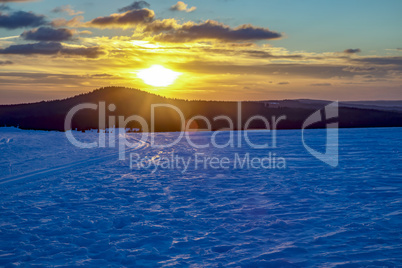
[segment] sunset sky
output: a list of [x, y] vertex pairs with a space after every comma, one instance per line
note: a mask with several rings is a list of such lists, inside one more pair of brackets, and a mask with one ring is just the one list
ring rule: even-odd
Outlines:
[[[137, 88], [170, 97], [193, 99], [224, 100], [248, 100], [293, 99], [303, 98], [337, 100], [389, 100], [402, 99], [402, 1], [398, 0], [340, 0], [334, 1], [314, 0], [267, 0], [263, 1], [217, 0], [187, 0], [180, 2], [169, 0], [151, 0], [134, 2], [127, 0], [106, 1], [102, 0], [52, 0], [24, 1], [0, 0], [0, 104], [31, 102], [69, 97], [104, 86], [124, 86]], [[160, 65], [180, 75], [172, 85], [164, 87], [155, 87], [145, 83], [136, 74], [154, 65]]]

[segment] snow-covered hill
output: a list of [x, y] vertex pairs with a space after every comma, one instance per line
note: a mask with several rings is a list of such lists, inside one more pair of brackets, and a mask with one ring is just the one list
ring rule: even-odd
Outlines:
[[[130, 148], [127, 153], [151, 161], [170, 159], [177, 164], [174, 159], [190, 159], [190, 165], [184, 173], [183, 166], [153, 169], [133, 165], [131, 157], [119, 162], [117, 148], [80, 149], [71, 145], [63, 133], [34, 131], [1, 128], [0, 136], [0, 267], [28, 266], [155, 267], [205, 267], [299, 267], [401, 266], [401, 238], [402, 151], [401, 128], [375, 129], [340, 129], [340, 166], [333, 168], [309, 155], [301, 143], [299, 130], [278, 131], [277, 148], [266, 150], [251, 149], [244, 141], [241, 147], [195, 149], [184, 141], [168, 149], [157, 149], [145, 142], [134, 148]], [[286, 159], [286, 168], [260, 168], [234, 167], [235, 156], [268, 157], [268, 153]], [[196, 153], [200, 158], [229, 158], [228, 168], [205, 165], [194, 161]], [[200, 144], [208, 143], [213, 132], [191, 133], [192, 142]], [[261, 143], [267, 140], [267, 132], [251, 131], [247, 133], [253, 142]], [[167, 142], [177, 137], [178, 133], [154, 133], [156, 142]], [[307, 135], [313, 136], [317, 147], [325, 137], [325, 130], [308, 130]], [[74, 133], [82, 141], [90, 142], [97, 139], [97, 133]], [[231, 132], [219, 133], [218, 142], [222, 143]], [[131, 133], [126, 137], [131, 141], [139, 140], [139, 134]]]

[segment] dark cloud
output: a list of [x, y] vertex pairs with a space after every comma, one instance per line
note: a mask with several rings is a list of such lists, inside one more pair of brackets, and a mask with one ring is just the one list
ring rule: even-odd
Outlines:
[[360, 53], [361, 51], [362, 50], [358, 48], [356, 49], [347, 49], [343, 51], [343, 52], [347, 54], [351, 54]]
[[330, 83], [316, 83], [312, 84], [309, 85], [313, 86], [332, 86], [332, 84]]
[[63, 47], [60, 43], [52, 42], [39, 42], [41, 43], [29, 44], [12, 45], [4, 49], [0, 49], [0, 54], [15, 54], [24, 55], [37, 54], [50, 55], [59, 53]]
[[366, 58], [362, 58], [354, 59], [351, 61], [356, 62], [369, 64], [382, 65], [394, 65], [401, 66], [402, 68], [402, 57], [368, 57]]
[[0, 66], [5, 65], [9, 65], [14, 63], [10, 61], [9, 61], [0, 61]]
[[376, 68], [372, 67], [365, 67], [353, 66], [349, 66], [347, 67], [342, 70], [347, 71], [354, 73], [363, 73], [372, 72], [376, 71]]
[[77, 56], [81, 56], [89, 58], [96, 58], [105, 53], [100, 47], [83, 47], [73, 48], [64, 46], [60, 43], [56, 42], [40, 42], [38, 43], [30, 44], [12, 45], [4, 49], [0, 49], [0, 54], [6, 54], [29, 55], [37, 54], [44, 55], [60, 55]]
[[6, 73], [2, 72], [1, 74], [0, 72], [0, 77], [13, 77], [28, 78], [32, 79], [39, 78], [46, 78], [57, 77], [58, 79], [63, 78], [75, 78], [86, 77], [88, 76], [77, 75], [65, 74], [45, 73], [34, 73], [14, 72], [10, 72]]
[[63, 48], [60, 52], [61, 54], [66, 55], [77, 56], [81, 56], [89, 58], [96, 58], [100, 56], [105, 54], [105, 52], [99, 47], [81, 47], [79, 48]]
[[154, 11], [147, 9], [142, 9], [138, 10], [133, 10], [120, 14], [113, 14], [109, 16], [95, 18], [87, 24], [88, 26], [104, 28], [113, 27], [131, 27], [136, 26], [139, 24], [143, 24], [152, 21], [155, 16]]
[[31, 12], [19, 11], [17, 11], [10, 14], [4, 14], [0, 12], [0, 28], [13, 29], [25, 27], [35, 27], [46, 24], [47, 23], [44, 16], [42, 15], [37, 15]]
[[402, 48], [397, 48], [397, 50], [401, 51], [402, 49]]
[[43, 41], [64, 41], [72, 39], [73, 35], [74, 35], [74, 31], [69, 29], [64, 28], [56, 29], [48, 27], [40, 27], [40, 28], [27, 31], [21, 34], [21, 37], [26, 40]]
[[279, 82], [278, 85], [287, 85], [291, 83], [288, 82]]
[[115, 76], [110, 74], [104, 73], [100, 74], [88, 75], [88, 77], [93, 78], [110, 78]]
[[113, 75], [104, 73], [102, 74], [82, 74], [84, 75], [78, 74], [68, 74], [46, 73], [36, 73], [14, 72], [10, 72], [6, 73], [1, 71], [0, 76], [1, 77], [17, 77], [21, 78], [38, 79], [43, 79], [41, 78], [49, 79], [53, 78], [60, 79], [69, 79], [90, 78], [109, 78], [116, 77]]
[[132, 4], [122, 8], [118, 9], [118, 12], [125, 12], [133, 10], [137, 10], [145, 8], [149, 8], [150, 6], [150, 4], [145, 1], [137, 1], [133, 3]]
[[[319, 79], [328, 79], [336, 77], [353, 78], [356, 74], [344, 70], [345, 66], [337, 66], [325, 64], [311, 64], [313, 65], [291, 63], [287, 64], [281, 63], [272, 63], [261, 65], [226, 64], [213, 61], [202, 61], [198, 60], [184, 63], [179, 63], [171, 66], [178, 70], [185, 70], [186, 72], [212, 74], [241, 74], [250, 73], [258, 75], [270, 75], [274, 74], [279, 76], [284, 74], [288, 77], [299, 77], [303, 78], [308, 77]], [[377, 71], [375, 74], [376, 77], [383, 77], [388, 73], [385, 71]]]
[[283, 36], [279, 33], [272, 31], [267, 28], [256, 27], [251, 25], [243, 25], [233, 29], [228, 26], [218, 22], [210, 20], [207, 21], [199, 24], [187, 23], [180, 26], [180, 28], [174, 30], [160, 35], [156, 37], [156, 40], [168, 42], [185, 42], [199, 40], [206, 40], [211, 39], [231, 42], [277, 39]]
[[146, 26], [144, 30], [145, 32], [149, 32], [156, 33], [170, 31], [174, 29], [179, 28], [180, 26], [175, 19], [171, 18], [170, 19], [156, 20], [146, 24]]
[[265, 59], [286, 59], [293, 60], [291, 59], [299, 60], [304, 58], [304, 56], [302, 55], [297, 54], [281, 55], [282, 54], [275, 55], [268, 51], [259, 50], [245, 49], [229, 49], [223, 48], [225, 49], [219, 48], [206, 48], [202, 50], [209, 53], [222, 54], [220, 55], [233, 56], [241, 56], [243, 55], [249, 57]]

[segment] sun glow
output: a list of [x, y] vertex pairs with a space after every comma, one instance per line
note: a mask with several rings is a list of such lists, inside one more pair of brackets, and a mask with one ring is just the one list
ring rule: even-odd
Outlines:
[[170, 85], [174, 83], [174, 81], [182, 74], [168, 69], [160, 65], [154, 65], [150, 67], [150, 68], [142, 70], [137, 73], [137, 76], [143, 80], [146, 84], [157, 87], [165, 87]]

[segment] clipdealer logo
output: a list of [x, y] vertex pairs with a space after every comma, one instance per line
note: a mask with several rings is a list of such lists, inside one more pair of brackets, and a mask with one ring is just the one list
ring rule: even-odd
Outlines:
[[[332, 102], [326, 106], [322, 109], [317, 111], [308, 117], [303, 124], [302, 129], [302, 141], [304, 146], [308, 152], [316, 158], [329, 165], [332, 167], [337, 167], [339, 163], [339, 123], [337, 120], [339, 116], [339, 106], [338, 102]], [[320, 152], [311, 148], [311, 147], [306, 144], [304, 136], [305, 130], [307, 127], [319, 122], [323, 122], [326, 123], [326, 136], [325, 153]]]
[[[117, 140], [117, 145], [119, 153], [119, 160], [126, 160], [126, 152], [127, 148], [137, 148], [145, 143], [150, 144], [150, 148], [166, 149], [176, 145], [184, 139], [192, 147], [196, 149], [202, 149], [211, 147], [222, 149], [229, 147], [243, 148], [245, 142], [250, 149], [272, 149], [277, 148], [277, 125], [282, 121], [287, 119], [285, 115], [277, 117], [273, 116], [270, 121], [265, 116], [257, 115], [251, 117], [242, 124], [241, 120], [242, 116], [242, 109], [241, 102], [238, 102], [237, 108], [237, 129], [242, 129], [246, 131], [240, 131], [236, 137], [232, 134], [226, 144], [218, 144], [216, 139], [217, 135], [223, 131], [229, 131], [233, 132], [235, 124], [231, 118], [225, 115], [220, 115], [213, 118], [213, 121], [222, 120], [226, 120], [230, 127], [213, 132], [209, 143], [205, 144], [197, 144], [192, 141], [189, 130], [192, 123], [196, 120], [201, 120], [205, 122], [206, 128], [201, 130], [208, 131], [212, 131], [212, 122], [206, 117], [201, 115], [197, 115], [187, 120], [182, 111], [176, 106], [169, 104], [152, 104], [150, 126], [144, 118], [138, 115], [132, 115], [126, 118], [123, 116], [109, 116], [108, 121], [109, 125], [115, 126], [118, 121], [118, 129], [113, 128], [107, 133], [106, 129], [106, 109], [111, 112], [116, 111], [116, 106], [112, 103], [106, 108], [106, 102], [100, 102], [99, 104], [89, 103], [80, 104], [72, 108], [68, 113], [65, 119], [65, 131], [67, 139], [74, 145], [80, 148], [106, 148], [106, 134], [109, 134], [107, 147], [116, 147], [116, 135], [118, 135]], [[303, 123], [301, 135], [302, 144], [311, 155], [332, 167], [337, 167], [339, 162], [338, 147], [339, 147], [338, 134], [338, 118], [338, 102], [333, 102], [309, 116]], [[176, 112], [181, 121], [181, 130], [175, 140], [167, 144], [157, 144], [155, 140], [155, 135], [151, 134], [155, 132], [155, 110], [162, 107], [169, 108]], [[76, 139], [72, 130], [72, 120], [76, 113], [85, 109], [98, 110], [99, 122], [99, 135], [98, 140], [90, 143], [82, 142]], [[315, 150], [306, 143], [305, 138], [305, 132], [308, 127], [320, 122], [324, 122], [326, 131], [325, 154]], [[268, 143], [268, 139], [259, 144], [254, 143], [250, 139], [248, 130], [252, 121], [262, 121], [265, 125], [264, 131], [270, 134], [271, 138]], [[129, 123], [134, 121], [141, 126], [140, 133], [142, 138], [133, 140], [127, 138], [126, 127]], [[157, 166], [156, 163], [147, 159], [136, 159], [142, 163], [152, 163], [141, 166], [151, 165]], [[250, 158], [260, 163], [260, 167], [265, 167], [263, 163], [266, 159], [258, 159]], [[239, 156], [234, 155], [234, 160], [241, 158]], [[280, 163], [284, 158], [278, 157]], [[272, 159], [272, 152], [268, 154]], [[246, 158], [248, 164], [249, 154]], [[186, 160], [180, 160], [184, 163]], [[223, 162], [227, 162], [225, 158]], [[130, 160], [133, 159], [131, 155]]]

